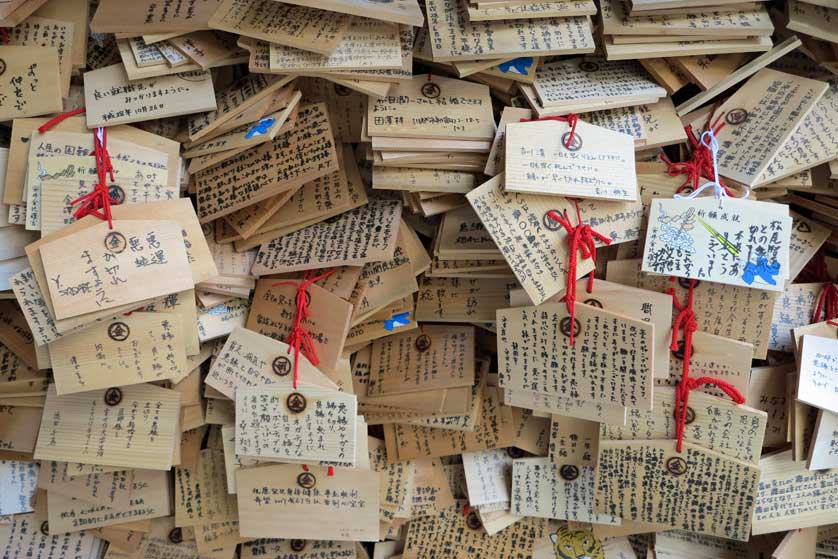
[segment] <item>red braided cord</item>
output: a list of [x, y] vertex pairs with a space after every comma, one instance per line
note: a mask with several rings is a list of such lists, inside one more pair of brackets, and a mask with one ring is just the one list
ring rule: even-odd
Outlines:
[[[676, 193], [680, 193], [688, 187], [695, 191], [699, 186], [702, 177], [711, 177], [715, 176], [710, 149], [700, 141], [700, 134], [697, 136], [690, 125], [684, 127], [689, 142], [692, 148], [692, 154], [690, 160], [681, 162], [672, 162], [664, 153], [659, 157], [668, 165], [667, 174], [672, 177], [680, 175], [686, 175], [686, 179], [678, 189]], [[718, 134], [726, 124], [722, 119], [724, 112], [715, 119], [709, 128], [714, 134]], [[733, 195], [729, 188], [720, 180], [719, 182], [729, 196]]]
[[85, 108], [80, 108], [68, 112], [62, 113], [54, 117], [39, 127], [38, 130], [40, 134], [43, 134], [50, 129], [68, 118], [79, 115], [85, 113]]
[[[565, 211], [563, 216], [553, 210], [547, 211], [547, 216], [561, 224], [568, 233], [569, 251], [566, 294], [562, 299], [565, 303], [571, 320], [570, 333], [570, 345], [573, 346], [575, 341], [574, 334], [578, 251], [582, 250], [582, 260], [590, 258], [595, 265], [596, 253], [595, 238], [607, 245], [611, 243], [611, 239], [593, 230], [589, 224], [582, 224], [578, 203], [574, 200], [577, 216], [577, 225], [573, 226]], [[588, 274], [588, 281], [587, 292], [592, 292], [594, 281], [594, 271]]]
[[[682, 373], [682, 377], [675, 390], [676, 398], [676, 427], [677, 451], [681, 453], [688, 410], [689, 393], [693, 390], [707, 384], [718, 387], [737, 404], [743, 404], [745, 399], [735, 386], [724, 380], [709, 377], [689, 378], [689, 372], [692, 349], [692, 337], [698, 326], [693, 308], [695, 280], [690, 279], [686, 304], [682, 304], [678, 301], [675, 289], [671, 288], [666, 292], [672, 296], [674, 308], [679, 311], [674, 323], [670, 348], [673, 352], [678, 349], [677, 339], [679, 330], [684, 329], [684, 349]], [[674, 281], [675, 277], [669, 280]]]
[[[97, 128], [94, 134], [94, 155], [98, 178], [97, 183], [92, 191], [71, 201], [71, 207], [80, 204], [73, 214], [74, 218], [78, 220], [88, 215], [94, 215], [100, 219], [108, 221], [110, 230], [113, 228], [112, 215], [110, 205], [117, 202], [111, 200], [107, 185], [107, 177], [110, 176], [111, 181], [115, 181], [112, 163], [107, 148], [107, 132], [105, 128]], [[38, 128], [39, 133], [44, 133], [68, 118], [85, 113], [85, 108], [80, 108], [57, 115]], [[98, 137], [101, 131], [101, 139]]]
[[825, 282], [819, 296], [817, 305], [812, 318], [812, 323], [816, 323], [821, 321], [821, 315], [824, 314], [823, 321], [831, 321], [838, 318], [838, 288], [831, 282]]
[[830, 282], [831, 280], [827, 264], [825, 258], [825, 252], [823, 247], [820, 248], [813, 258], [810, 259], [795, 279], [797, 282], [806, 283], [814, 283], [818, 282], [823, 283]]
[[293, 326], [286, 342], [289, 346], [289, 352], [294, 349], [294, 365], [293, 388], [297, 388], [299, 372], [299, 356], [301, 352], [316, 366], [320, 363], [310, 334], [302, 325], [302, 321], [308, 318], [310, 314], [308, 307], [307, 292], [308, 287], [316, 282], [326, 278], [333, 274], [336, 270], [332, 269], [315, 277], [310, 271], [306, 271], [303, 279], [299, 281], [286, 281], [275, 283], [273, 287], [291, 285], [297, 287], [296, 300], [296, 308]]
[[524, 118], [520, 119], [520, 122], [527, 122], [546, 121], [550, 120], [564, 122], [568, 123], [570, 126], [570, 132], [564, 144], [566, 148], [570, 148], [574, 138], [579, 117], [575, 113], [570, 113], [564, 116], [551, 116], [534, 119], [528, 119]]
[[[71, 206], [79, 205], [73, 215], [77, 220], [89, 215], [94, 215], [100, 219], [108, 221], [110, 230], [113, 228], [111, 209], [110, 205], [115, 202], [111, 200], [107, 185], [107, 178], [109, 174], [112, 182], [114, 180], [113, 167], [107, 149], [107, 132], [105, 128], [97, 128], [94, 134], [94, 155], [96, 159], [96, 164], [98, 177], [97, 184], [91, 192], [77, 198], [71, 202]], [[101, 131], [102, 139], [98, 137]]]

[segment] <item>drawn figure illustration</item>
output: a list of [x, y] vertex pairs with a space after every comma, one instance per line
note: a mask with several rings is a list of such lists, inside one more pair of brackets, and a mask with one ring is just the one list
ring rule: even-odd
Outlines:
[[522, 75], [526, 75], [533, 64], [534, 60], [533, 57], [521, 57], [499, 64], [498, 69], [503, 73], [514, 73]]
[[253, 137], [266, 134], [270, 128], [276, 122], [275, 118], [271, 117], [267, 117], [262, 119], [257, 123], [251, 127], [245, 135], [245, 139], [250, 139]]
[[572, 531], [565, 529], [560, 529], [555, 533], [551, 533], [550, 538], [553, 544], [556, 559], [604, 559], [604, 551], [601, 542], [589, 531], [582, 530]]
[[684, 212], [671, 216], [667, 215], [665, 211], [661, 208], [660, 214], [658, 218], [661, 232], [660, 237], [660, 241], [674, 249], [683, 251], [689, 253], [695, 253], [695, 241], [689, 232], [694, 228], [696, 219], [695, 208], [689, 208]]
[[758, 278], [770, 285], [776, 285], [776, 277], [780, 270], [780, 263], [775, 261], [769, 265], [767, 257], [762, 256], [758, 256], [756, 263], [750, 261], [746, 264], [742, 278], [744, 282], [750, 285]]

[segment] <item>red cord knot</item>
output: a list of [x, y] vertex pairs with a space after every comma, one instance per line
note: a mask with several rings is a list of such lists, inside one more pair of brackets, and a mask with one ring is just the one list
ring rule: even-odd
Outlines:
[[824, 283], [832, 281], [825, 258], [825, 252], [823, 247], [820, 248], [813, 258], [811, 258], [797, 276], [796, 281], [803, 283]]
[[467, 501], [463, 507], [463, 509], [462, 513], [464, 517], [467, 517], [470, 511], [470, 505]]
[[275, 283], [273, 287], [291, 285], [297, 287], [296, 300], [296, 308], [293, 325], [290, 333], [286, 339], [286, 343], [290, 346], [288, 351], [294, 350], [294, 365], [293, 388], [297, 388], [299, 373], [299, 356], [301, 351], [315, 367], [320, 363], [310, 334], [302, 325], [302, 321], [310, 316], [308, 305], [308, 288], [313, 284], [332, 275], [336, 270], [332, 269], [315, 277], [312, 271], [306, 271], [302, 280], [298, 281], [286, 281]]
[[[673, 326], [672, 341], [670, 347], [672, 351], [679, 349], [678, 342], [679, 331], [683, 329], [684, 333], [684, 342], [682, 376], [675, 390], [676, 400], [676, 427], [677, 451], [681, 453], [688, 411], [689, 395], [691, 391], [704, 385], [713, 385], [720, 389], [737, 404], [745, 404], [745, 398], [736, 387], [724, 380], [708, 377], [690, 378], [689, 373], [692, 348], [692, 337], [698, 326], [693, 308], [695, 280], [690, 278], [686, 303], [682, 304], [678, 299], [674, 288], [667, 289], [667, 293], [673, 297], [673, 305], [678, 312]], [[676, 278], [670, 278], [670, 282], [674, 282]]]
[[44, 133], [68, 118], [79, 115], [85, 113], [85, 108], [79, 108], [74, 110], [59, 114], [48, 121], [39, 127], [38, 130], [40, 134], [44, 134]]
[[[578, 203], [574, 201], [577, 217], [577, 226], [572, 224], [565, 209], [563, 216], [553, 210], [547, 211], [547, 216], [562, 225], [568, 233], [569, 249], [566, 293], [562, 300], [566, 303], [566, 307], [571, 319], [571, 326], [569, 335], [571, 348], [575, 342], [574, 335], [576, 291], [578, 254], [581, 250], [582, 260], [591, 259], [595, 266], [596, 256], [596, 250], [595, 239], [607, 245], [611, 244], [611, 239], [592, 229], [589, 224], [582, 224], [581, 216]], [[588, 274], [587, 292], [591, 293], [594, 283], [594, 271]]]
[[[715, 175], [710, 149], [701, 140], [701, 134], [696, 135], [691, 125], [686, 125], [684, 129], [692, 149], [692, 154], [690, 160], [679, 162], [673, 162], [664, 154], [660, 155], [661, 160], [668, 165], [667, 174], [672, 177], [686, 175], [685, 181], [681, 184], [675, 192], [679, 194], [688, 187], [694, 191], [698, 189], [702, 177], [711, 177]], [[721, 113], [708, 129], [716, 135], [723, 129], [726, 123], [722, 119], [725, 113]], [[734, 196], [727, 185], [720, 181], [720, 184], [728, 196]]]
[[7, 27], [0, 27], [0, 44], [8, 44], [10, 41], [9, 28]]
[[577, 125], [579, 118], [577, 114], [571, 113], [564, 116], [550, 116], [533, 119], [528, 119], [524, 118], [520, 119], [520, 122], [526, 122], [549, 121], [549, 120], [569, 123], [570, 131], [565, 141], [564, 146], [569, 149], [572, 146], [575, 135]]
[[[97, 183], [92, 191], [71, 201], [71, 206], [80, 205], [73, 214], [74, 218], [78, 220], [88, 215], [94, 215], [100, 219], [108, 221], [110, 230], [113, 228], [112, 217], [110, 205], [117, 202], [111, 199], [107, 183], [108, 175], [111, 181], [115, 180], [112, 163], [107, 148], [107, 133], [105, 128], [97, 128], [94, 133], [94, 154], [97, 171]], [[57, 115], [38, 128], [39, 133], [43, 134], [68, 118], [85, 113], [85, 108], [80, 108]]]
[[[817, 305], [812, 318], [812, 323], [824, 321], [830, 322], [838, 318], [838, 288], [831, 282], [824, 283], [819, 296]], [[823, 314], [823, 319], [820, 318]]]
[[105, 128], [97, 128], [94, 133], [94, 153], [97, 172], [97, 183], [92, 191], [71, 201], [71, 206], [80, 205], [73, 214], [75, 219], [79, 220], [88, 215], [94, 215], [100, 219], [108, 221], [109, 228], [113, 230], [111, 204], [117, 202], [111, 199], [107, 183], [108, 175], [113, 182], [114, 178], [113, 167], [107, 149], [107, 133]]

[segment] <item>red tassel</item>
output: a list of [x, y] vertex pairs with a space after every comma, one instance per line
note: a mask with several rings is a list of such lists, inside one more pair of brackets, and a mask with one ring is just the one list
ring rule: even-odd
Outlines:
[[[676, 192], [680, 194], [685, 188], [689, 187], [694, 191], [699, 187], [702, 177], [711, 177], [715, 176], [711, 154], [707, 146], [700, 141], [700, 134], [696, 135], [691, 126], [685, 126], [684, 130], [692, 147], [692, 155], [690, 160], [681, 162], [673, 162], [664, 154], [659, 157], [668, 165], [667, 174], [672, 177], [680, 175], [686, 175], [686, 179]], [[727, 123], [722, 120], [723, 114], [720, 114], [709, 128], [716, 136], [724, 127]], [[729, 197], [733, 195], [729, 188], [720, 181], [719, 182]]]
[[320, 364], [310, 333], [302, 325], [302, 321], [309, 317], [307, 290], [310, 285], [333, 274], [336, 269], [332, 269], [316, 277], [308, 270], [301, 281], [286, 281], [275, 283], [273, 287], [292, 285], [297, 287], [295, 316], [291, 332], [285, 341], [294, 351], [294, 365], [293, 388], [297, 387], [299, 371], [299, 356], [301, 352], [315, 365]]
[[812, 323], [816, 323], [822, 321], [820, 317], [824, 315], [823, 320], [828, 322], [832, 321], [838, 317], [838, 289], [833, 282], [826, 282], [823, 286], [819, 296], [818, 302], [812, 318]]
[[94, 215], [100, 219], [108, 221], [110, 229], [113, 229], [111, 206], [112, 201], [106, 184], [108, 175], [114, 181], [113, 167], [107, 149], [107, 133], [105, 128], [97, 128], [94, 134], [94, 155], [96, 159], [98, 182], [92, 191], [72, 201], [71, 206], [79, 205], [73, 215], [78, 220], [88, 215]]
[[[673, 297], [673, 304], [678, 312], [673, 327], [672, 339], [670, 348], [673, 352], [678, 349], [677, 339], [679, 330], [684, 329], [684, 349], [682, 373], [681, 379], [675, 391], [676, 397], [676, 427], [677, 451], [681, 453], [688, 410], [689, 393], [693, 390], [707, 384], [718, 387], [737, 404], [743, 404], [745, 399], [739, 391], [731, 384], [724, 380], [708, 377], [690, 378], [689, 374], [692, 346], [693, 333], [697, 330], [697, 322], [693, 308], [694, 291], [696, 280], [690, 279], [686, 304], [682, 304], [678, 301], [675, 289], [671, 288], [666, 292]], [[675, 277], [669, 280], [674, 281]]]
[[[569, 250], [566, 295], [561, 299], [566, 303], [566, 307], [571, 319], [570, 338], [570, 345], [573, 346], [575, 342], [574, 336], [576, 289], [576, 281], [578, 252], [581, 248], [582, 260], [590, 258], [595, 264], [596, 254], [595, 238], [607, 245], [611, 244], [611, 239], [593, 230], [589, 224], [582, 224], [578, 203], [574, 200], [577, 216], [577, 226], [572, 224], [566, 212], [563, 216], [552, 210], [547, 212], [547, 216], [561, 224], [568, 233]], [[587, 289], [588, 293], [592, 292], [594, 281], [594, 271], [588, 274], [588, 284]]]

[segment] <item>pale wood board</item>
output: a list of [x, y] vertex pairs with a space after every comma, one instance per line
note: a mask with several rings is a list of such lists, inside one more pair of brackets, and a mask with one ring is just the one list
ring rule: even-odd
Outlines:
[[469, 21], [481, 21], [533, 19], [538, 19], [550, 17], [563, 17], [589, 15], [596, 15], [597, 9], [595, 4], [587, 0], [573, 0], [571, 1], [559, 1], [531, 3], [527, 5], [490, 7], [483, 8], [469, 4], [467, 8]]
[[0, 46], [0, 58], [4, 63], [4, 79], [0, 87], [0, 121], [6, 121], [18, 118], [30, 117], [57, 112], [62, 109], [61, 92], [61, 77], [58, 50], [53, 47], [27, 46]]
[[[677, 44], [678, 51], [685, 56], [712, 55], [718, 54], [762, 52], [769, 51], [773, 44], [769, 36], [761, 36], [749, 38], [727, 38], [715, 41], [709, 40], [699, 40]], [[609, 36], [604, 36], [604, 44], [608, 60], [619, 60], [653, 58], [665, 57], [672, 54], [672, 45], [665, 43], [655, 43], [619, 45], [615, 44]]]
[[[41, 424], [35, 455], [37, 459], [44, 459], [157, 470], [170, 470], [175, 443], [178, 439], [177, 422], [179, 407], [179, 393], [148, 384], [120, 388], [122, 399], [116, 408], [108, 407], [104, 401], [106, 390], [99, 390], [57, 397], [54, 386], [49, 387], [44, 413], [55, 419]], [[122, 430], [116, 430], [116, 414], [122, 409], [124, 415], [131, 416], [134, 404], [140, 409], [147, 404], [156, 411], [145, 417], [137, 417], [136, 422], [137, 437], [126, 437]], [[91, 414], [99, 428], [95, 433], [86, 429]]]
[[[654, 327], [647, 323], [577, 302], [575, 309], [575, 324], [571, 320], [565, 303], [544, 303], [538, 306], [498, 310], [498, 353], [499, 387], [565, 397], [592, 402], [645, 409], [652, 409], [653, 353], [649, 350]], [[534, 330], [542, 317], [549, 320], [545, 332]], [[627, 332], [625, 337], [612, 337], [607, 334], [611, 328]], [[570, 345], [570, 326], [576, 330], [574, 344]], [[630, 382], [623, 378], [629, 369], [635, 371]]]
[[417, 0], [398, 0], [388, 3], [384, 3], [373, 0], [291, 0], [284, 3], [331, 11], [418, 27], [422, 26], [424, 22], [424, 16]]
[[702, 12], [685, 15], [641, 16], [628, 17], [625, 12], [623, 3], [618, 0], [602, 0], [601, 5], [601, 15], [603, 23], [603, 33], [607, 35], [652, 35], [656, 34], [667, 35], [688, 35], [722, 37], [739, 37], [770, 36], [774, 28], [767, 11], [761, 4], [754, 10], [727, 13], [721, 12]]
[[148, 5], [144, 3], [126, 3], [121, 0], [101, 0], [90, 25], [93, 32], [100, 33], [114, 33], [123, 32], [136, 33], [138, 28], [142, 29], [141, 35], [159, 33], [186, 32], [209, 28], [207, 24], [210, 17], [220, 4], [220, 0], [210, 0], [197, 4], [196, 9], [172, 12], [170, 7], [157, 4]]
[[542, 18], [534, 20], [503, 20], [492, 22], [470, 22], [465, 2], [458, 0], [428, 0], [426, 7], [429, 20], [435, 22], [434, 32], [439, 36], [430, 45], [433, 51], [433, 60], [437, 62], [507, 58], [542, 55], [579, 54], [594, 52], [595, 48], [588, 17], [584, 16], [552, 18]]
[[351, 16], [312, 8], [287, 5], [271, 0], [221, 0], [218, 7], [209, 20], [210, 27], [254, 38], [328, 55], [336, 48], [350, 21]]
[[[194, 287], [180, 225], [173, 221], [126, 221], [119, 223], [115, 233], [111, 233], [108, 222], [102, 222], [72, 235], [43, 244], [39, 251], [48, 283], [55, 318], [59, 320], [133, 303], [189, 289]], [[109, 289], [101, 291], [101, 298], [90, 286], [93, 281], [102, 277], [95, 274], [97, 267], [104, 271], [116, 263], [122, 266], [107, 273], [114, 279]], [[132, 237], [138, 240], [130, 250], [126, 250]], [[82, 268], [86, 265], [93, 265], [93, 272], [87, 272]]]
[[[216, 109], [216, 104], [211, 75], [208, 71], [198, 71], [160, 78], [135, 81], [130, 81], [122, 64], [84, 73], [86, 116], [88, 128], [115, 124], [135, 122], [182, 115]], [[112, 97], [115, 86], [119, 88], [120, 96], [118, 101]], [[131, 99], [126, 108], [125, 96]], [[149, 109], [149, 102], [153, 98], [153, 105]]]
[[[377, 472], [358, 470], [343, 470], [337, 475], [328, 478], [325, 467], [309, 467], [309, 471], [315, 479], [315, 486], [305, 494], [311, 498], [305, 503], [291, 503], [284, 499], [271, 499], [268, 503], [260, 504], [255, 501], [255, 491], [263, 487], [283, 488], [287, 491], [298, 490], [297, 478], [303, 472], [298, 465], [288, 464], [237, 470], [237, 479], [240, 531], [245, 537], [324, 538], [345, 541], [367, 541], [378, 539], [379, 491], [379, 476]], [[326, 489], [339, 493], [357, 493], [363, 502], [353, 507], [348, 497], [326, 501], [325, 493]], [[320, 519], [318, 523], [311, 523], [311, 517]]]
[[708, 102], [732, 87], [756, 73], [773, 62], [799, 47], [803, 43], [795, 36], [793, 36], [774, 46], [767, 52], [757, 57], [728, 76], [707, 89], [707, 90], [680, 104], [675, 108], [678, 115], [683, 116]]
[[125, 316], [117, 322], [107, 322], [64, 337], [49, 344], [50, 355], [57, 391], [59, 396], [114, 386], [122, 386], [169, 379], [181, 379], [188, 373], [187, 368], [184, 330], [186, 326], [176, 314], [140, 312]]
[[[760, 479], [760, 467], [730, 458], [689, 443], [684, 443], [682, 453], [677, 453], [675, 441], [646, 440], [634, 441], [601, 441], [596, 484], [595, 511], [607, 510], [627, 519], [666, 524], [676, 528], [743, 541], [749, 540], [754, 499]], [[681, 467], [681, 474], [674, 474], [666, 467], [675, 459]], [[714, 479], [712, 486], [707, 479]], [[701, 507], [703, 514], [696, 512]]]
[[[733, 95], [726, 100], [717, 110], [717, 114], [724, 114], [727, 124], [717, 135], [720, 148], [718, 152], [719, 173], [749, 186], [756, 184], [760, 176], [790, 137], [794, 135], [806, 118], [829, 88], [827, 83], [780, 72], [765, 67], [754, 75]], [[751, 140], [748, 145], [741, 143], [745, 137]], [[782, 99], [781, 105], [771, 105]]]
[[[491, 107], [489, 87], [444, 77], [422, 75], [395, 85], [388, 97], [368, 103], [367, 122], [369, 136], [385, 136], [415, 138], [432, 138], [470, 140], [491, 140], [494, 135], [495, 127]], [[441, 115], [449, 118], [440, 119]]]
[[[785, 451], [766, 456], [760, 462], [761, 475], [756, 500], [756, 509], [753, 519], [753, 534], [762, 534], [809, 527], [830, 523], [838, 507], [835, 498], [838, 485], [838, 472], [832, 471], [815, 472], [807, 470], [805, 461], [799, 462], [793, 461], [791, 451]], [[781, 484], [787, 488], [779, 494], [776, 490], [777, 484]]]

